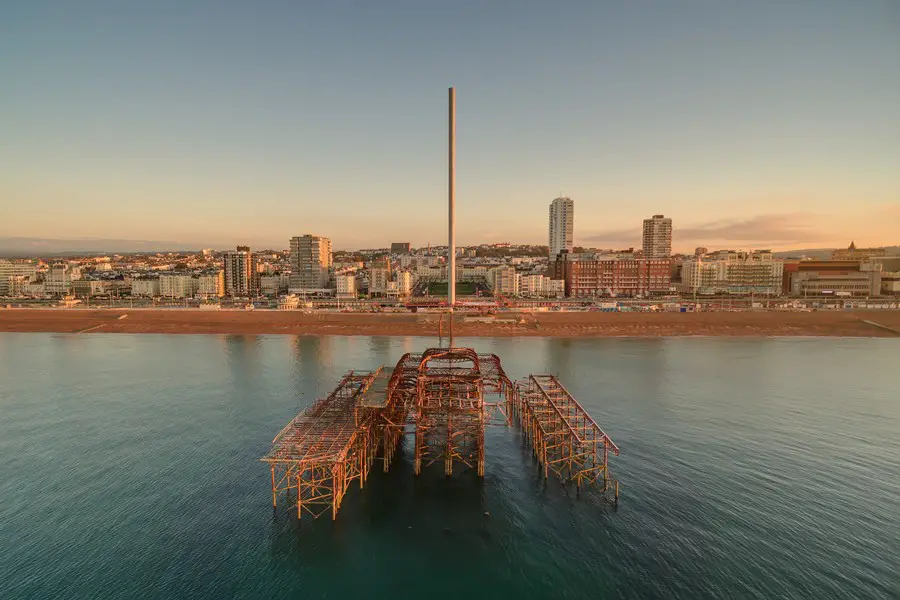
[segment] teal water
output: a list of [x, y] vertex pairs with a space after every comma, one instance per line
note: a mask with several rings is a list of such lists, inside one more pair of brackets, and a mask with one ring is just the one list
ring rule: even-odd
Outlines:
[[460, 341], [500, 355], [510, 376], [556, 372], [623, 450], [612, 466], [623, 487], [619, 509], [541, 479], [517, 431], [499, 428], [489, 431], [485, 480], [465, 474], [446, 480], [439, 464], [415, 480], [407, 455], [386, 476], [375, 470], [364, 491], [351, 491], [335, 521], [297, 521], [291, 509], [272, 511], [267, 466], [259, 462], [274, 435], [301, 408], [328, 391], [345, 370], [393, 363], [403, 352], [421, 350], [431, 341], [419, 338], [0, 334], [0, 597], [5, 598], [562, 598], [900, 598], [900, 341], [886, 339], [480, 339]]

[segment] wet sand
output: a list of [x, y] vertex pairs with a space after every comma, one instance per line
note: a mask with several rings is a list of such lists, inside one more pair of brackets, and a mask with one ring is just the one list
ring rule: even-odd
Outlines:
[[[859, 310], [853, 311], [780, 312], [770, 311], [678, 313], [608, 313], [594, 312], [517, 314], [500, 312], [491, 323], [459, 314], [454, 317], [453, 332], [454, 336], [643, 337], [670, 336], [823, 336], [900, 337], [900, 311]], [[353, 335], [434, 336], [438, 334], [440, 316], [434, 313], [404, 314], [305, 313], [297, 311], [263, 311], [175, 309], [43, 309], [0, 309], [0, 332], [227, 334]], [[446, 316], [442, 332], [447, 333]]]

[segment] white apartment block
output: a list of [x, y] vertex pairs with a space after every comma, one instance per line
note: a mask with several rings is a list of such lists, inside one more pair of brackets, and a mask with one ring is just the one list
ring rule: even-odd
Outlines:
[[167, 274], [160, 274], [159, 280], [160, 296], [168, 298], [180, 299], [185, 298], [192, 298], [195, 294], [198, 288], [198, 279], [194, 278], [191, 274]]
[[397, 273], [396, 280], [398, 284], [398, 291], [399, 295], [404, 297], [411, 295], [413, 284], [413, 276], [411, 272], [407, 271], [401, 271]]
[[64, 295], [70, 293], [73, 281], [81, 278], [80, 268], [75, 267], [65, 264], [56, 264], [50, 266], [44, 275], [45, 289], [46, 294], [51, 295]]
[[354, 274], [338, 274], [335, 278], [337, 296], [343, 298], [356, 298], [357, 294], [356, 277]]
[[136, 278], [131, 281], [132, 296], [145, 297], [155, 297], [160, 295], [160, 282], [158, 278]]
[[492, 288], [494, 295], [513, 296], [518, 296], [520, 292], [520, 276], [513, 267], [500, 266], [491, 270], [491, 276], [488, 280]]
[[387, 268], [379, 267], [373, 267], [369, 269], [369, 294], [375, 294], [379, 293], [382, 294], [387, 292], [389, 277], [389, 271]]
[[574, 245], [574, 201], [567, 197], [561, 197], [553, 200], [549, 207], [549, 254], [551, 258], [556, 257], [563, 249], [572, 252]]
[[10, 287], [11, 279], [15, 278], [15, 282], [21, 282], [22, 277], [26, 278], [26, 283], [32, 281], [36, 272], [35, 264], [28, 262], [14, 262], [6, 260], [0, 260], [0, 296], [17, 295], [12, 293]]
[[703, 257], [695, 257], [682, 262], [682, 282], [678, 288], [684, 293], [717, 294], [715, 293], [746, 294], [752, 293], [776, 295], [781, 294], [784, 265], [783, 261], [774, 258], [769, 251], [749, 252], [737, 252], [723, 251]]
[[224, 296], [224, 271], [220, 270], [213, 273], [202, 273], [198, 278], [197, 295], [204, 298], [216, 298]]
[[643, 254], [644, 258], [665, 258], [671, 256], [672, 246], [672, 219], [664, 217], [664, 215], [654, 215], [652, 218], [643, 220]]
[[290, 241], [290, 262], [291, 268], [290, 287], [300, 289], [322, 289], [328, 287], [329, 275], [329, 270], [332, 266], [332, 245], [329, 238], [315, 236], [307, 235], [293, 237]]
[[277, 274], [265, 275], [260, 275], [260, 293], [270, 296], [274, 296], [287, 291], [289, 286], [290, 276], [286, 273], [275, 273]]

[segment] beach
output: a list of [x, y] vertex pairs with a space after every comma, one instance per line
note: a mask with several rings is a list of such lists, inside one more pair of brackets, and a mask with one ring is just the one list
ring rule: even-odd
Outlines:
[[[532, 336], [563, 337], [752, 336], [900, 337], [900, 310], [824, 310], [811, 312], [763, 311], [679, 313], [673, 312], [642, 313], [567, 312], [501, 313], [488, 319], [460, 313], [454, 316], [453, 335], [481, 337]], [[353, 313], [256, 310], [144, 309], [14, 309], [0, 309], [0, 332], [111, 333], [347, 335], [392, 336], [428, 336], [447, 335], [449, 316], [432, 313]]]

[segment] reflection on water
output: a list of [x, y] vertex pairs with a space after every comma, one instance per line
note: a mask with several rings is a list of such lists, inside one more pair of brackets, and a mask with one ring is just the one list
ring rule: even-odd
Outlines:
[[0, 596], [18, 599], [58, 597], [145, 598], [299, 597], [304, 598], [723, 598], [896, 598], [900, 529], [900, 412], [894, 375], [900, 346], [896, 340], [541, 339], [520, 338], [456, 340], [500, 355], [511, 378], [535, 371], [555, 372], [623, 450], [612, 466], [624, 489], [618, 510], [542, 477], [517, 431], [496, 426], [486, 434], [486, 474], [482, 481], [469, 471], [446, 478], [439, 464], [415, 478], [407, 444], [386, 476], [376, 467], [362, 492], [352, 486], [336, 521], [297, 521], [292, 510], [271, 511], [267, 468], [258, 461], [282, 426], [301, 408], [331, 390], [344, 371], [394, 363], [403, 353], [433, 346], [435, 338], [1, 334], [0, 343]]

